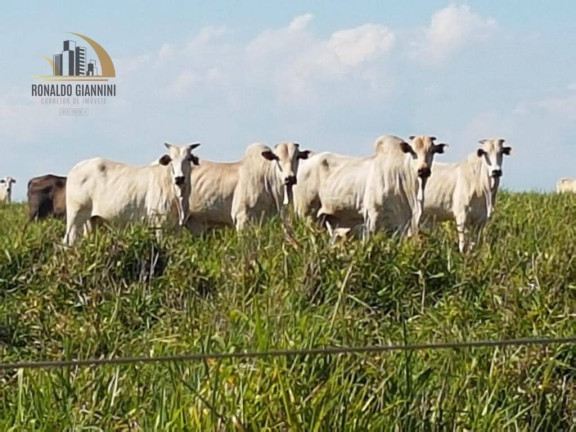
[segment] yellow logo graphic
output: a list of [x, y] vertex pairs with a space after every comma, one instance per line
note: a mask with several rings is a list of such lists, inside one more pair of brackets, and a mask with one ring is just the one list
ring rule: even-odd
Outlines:
[[72, 40], [65, 40], [63, 43], [63, 49], [61, 53], [54, 54], [52, 59], [46, 56], [43, 57], [49, 62], [52, 69], [53, 75], [40, 75], [34, 76], [42, 81], [108, 81], [109, 78], [115, 77], [115, 70], [114, 65], [109, 55], [103, 47], [89, 37], [76, 33], [70, 32], [70, 33], [84, 40], [92, 49], [96, 55], [98, 60], [92, 59], [88, 60], [86, 47], [77, 45], [76, 41]]

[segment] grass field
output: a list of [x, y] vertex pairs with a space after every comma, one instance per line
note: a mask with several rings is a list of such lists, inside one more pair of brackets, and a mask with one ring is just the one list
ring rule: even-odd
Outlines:
[[[120, 231], [103, 230], [68, 252], [57, 247], [64, 234], [64, 223], [54, 220], [26, 226], [25, 205], [0, 206], [0, 357], [3, 362], [27, 360], [160, 355], [182, 353], [429, 342], [576, 335], [576, 196], [528, 193], [503, 193], [482, 244], [466, 257], [457, 252], [455, 232], [447, 225], [416, 240], [402, 241], [378, 236], [366, 244], [358, 242], [330, 247], [326, 237], [295, 225], [295, 242], [287, 242], [278, 222], [237, 235], [231, 230], [216, 232], [201, 239], [170, 235], [159, 241], [141, 225]], [[576, 430], [576, 345], [561, 345], [333, 356], [284, 358], [67, 369], [0, 371], [0, 430], [329, 430], [486, 430]]]

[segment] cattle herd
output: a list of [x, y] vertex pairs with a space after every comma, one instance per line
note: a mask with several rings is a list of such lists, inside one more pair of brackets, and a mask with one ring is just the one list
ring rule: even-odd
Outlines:
[[[201, 161], [192, 153], [200, 144], [178, 146], [166, 143], [167, 153], [150, 165], [134, 166], [99, 158], [82, 161], [73, 167], [66, 178], [49, 174], [31, 179], [28, 184], [29, 217], [36, 221], [50, 216], [67, 219], [64, 244], [70, 246], [93, 229], [100, 220], [117, 226], [142, 220], [155, 228], [165, 225], [183, 226], [197, 235], [207, 230], [222, 227], [235, 227], [238, 231], [250, 224], [284, 213], [291, 205], [298, 217], [326, 228], [333, 240], [340, 236], [367, 238], [378, 231], [397, 234], [402, 237], [417, 235], [420, 225], [449, 220], [456, 222], [460, 251], [464, 252], [473, 247], [482, 229], [493, 213], [503, 168], [503, 157], [512, 152], [502, 139], [484, 139], [462, 162], [451, 164], [434, 162], [435, 155], [444, 153], [448, 145], [431, 136], [411, 136], [408, 141], [388, 134], [375, 140], [373, 156], [353, 157], [327, 152], [315, 153], [309, 150], [301, 150], [299, 144], [292, 142], [279, 143], [273, 149], [258, 143], [249, 145], [242, 160], [231, 163]], [[14, 178], [0, 178], [0, 201], [10, 202]], [[576, 192], [576, 178], [558, 181], [557, 192]]]

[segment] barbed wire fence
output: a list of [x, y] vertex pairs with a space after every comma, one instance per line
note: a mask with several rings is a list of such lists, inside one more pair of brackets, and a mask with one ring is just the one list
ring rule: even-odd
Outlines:
[[534, 338], [495, 340], [463, 341], [438, 343], [407, 344], [403, 345], [399, 344], [367, 346], [353, 347], [340, 346], [299, 349], [284, 349], [265, 351], [245, 351], [222, 353], [194, 353], [147, 357], [123, 357], [59, 360], [0, 363], [0, 370], [29, 369], [42, 369], [76, 367], [97, 367], [111, 365], [126, 365], [181, 362], [197, 362], [211, 360], [239, 359], [243, 360], [282, 357], [313, 356], [329, 356], [342, 355], [424, 351], [458, 349], [491, 348], [515, 346], [541, 346], [567, 344], [576, 344], [576, 335], [572, 336], [549, 338]]

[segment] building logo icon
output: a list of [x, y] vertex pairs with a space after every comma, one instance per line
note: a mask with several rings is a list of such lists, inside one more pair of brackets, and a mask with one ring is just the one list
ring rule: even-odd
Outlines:
[[111, 78], [115, 78], [115, 70], [114, 65], [109, 55], [103, 47], [89, 37], [76, 33], [69, 33], [82, 39], [89, 45], [96, 56], [97, 60], [92, 58], [88, 59], [87, 47], [78, 45], [75, 40], [65, 40], [63, 43], [63, 50], [59, 53], [55, 53], [51, 58], [43, 56], [49, 63], [52, 69], [52, 75], [36, 75], [42, 81], [107, 81]]

